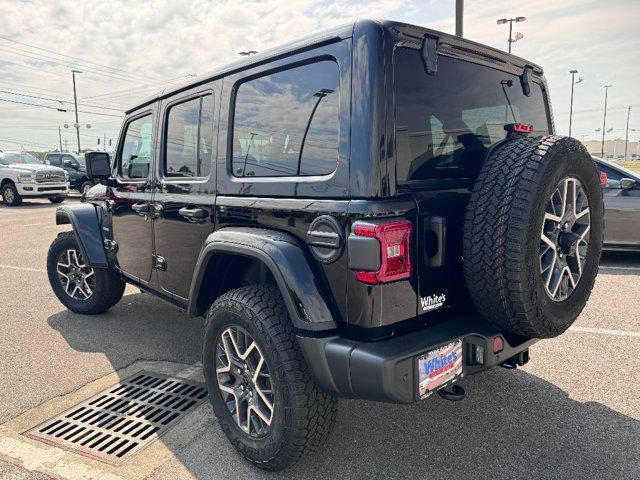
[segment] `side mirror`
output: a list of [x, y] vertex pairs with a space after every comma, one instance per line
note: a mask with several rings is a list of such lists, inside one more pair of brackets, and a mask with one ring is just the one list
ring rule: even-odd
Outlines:
[[63, 162], [63, 165], [66, 167], [73, 167], [73, 165], [71, 161], [67, 159], [66, 158]]
[[629, 190], [635, 187], [636, 183], [637, 183], [636, 180], [629, 178], [622, 178], [620, 181], [620, 188], [623, 190]]
[[105, 152], [94, 151], [85, 153], [85, 159], [87, 175], [89, 178], [97, 180], [108, 179], [111, 174], [111, 164], [109, 154]]

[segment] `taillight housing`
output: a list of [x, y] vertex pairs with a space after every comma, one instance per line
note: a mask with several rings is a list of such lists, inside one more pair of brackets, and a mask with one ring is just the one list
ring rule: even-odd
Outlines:
[[602, 186], [607, 186], [608, 184], [608, 178], [606, 172], [602, 171], [601, 173], [600, 171], [600, 182]]
[[396, 220], [398, 221], [374, 222], [356, 222], [353, 227], [353, 235], [367, 237], [377, 240], [380, 245], [380, 257], [379, 267], [377, 271], [356, 270], [355, 275], [358, 280], [370, 284], [377, 284], [395, 281], [409, 278], [412, 273], [411, 251], [413, 228], [413, 224], [407, 220]]

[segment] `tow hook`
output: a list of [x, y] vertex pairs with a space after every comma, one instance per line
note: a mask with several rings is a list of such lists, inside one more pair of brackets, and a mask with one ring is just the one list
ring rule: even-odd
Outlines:
[[515, 369], [519, 366], [525, 365], [529, 360], [529, 349], [527, 349], [504, 361], [500, 366], [504, 368], [511, 369]]
[[449, 401], [460, 401], [464, 399], [466, 394], [464, 388], [458, 385], [452, 385], [450, 390], [446, 389], [441, 389], [437, 391], [438, 395], [442, 398]]

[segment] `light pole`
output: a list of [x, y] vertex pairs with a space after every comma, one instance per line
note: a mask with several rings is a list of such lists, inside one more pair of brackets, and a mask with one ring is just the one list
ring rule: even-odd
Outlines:
[[62, 152], [62, 143], [61, 132], [61, 128], [60, 126], [58, 127], [59, 133], [59, 147], [60, 147], [59, 151]]
[[238, 52], [239, 55], [244, 56], [250, 56], [255, 54], [259, 52], [256, 51], [254, 50], [251, 50], [247, 51], [242, 51]]
[[83, 73], [77, 70], [76, 70], [72, 70], [73, 86], [74, 97], [75, 113], [75, 123], [74, 125], [76, 129], [77, 134], [78, 154], [81, 150], [80, 141], [80, 135], [79, 130], [80, 128], [78, 116], [76, 88], [75, 73]]
[[605, 95], [604, 112], [603, 119], [602, 136], [601, 151], [601, 155], [604, 159], [605, 132], [606, 134], [606, 119], [607, 107], [608, 93], [608, 89], [613, 86], [611, 85], [606, 85], [602, 87], [605, 88]]
[[510, 54], [512, 50], [512, 44], [519, 40], [523, 38], [522, 34], [517, 31], [515, 40], [512, 35], [513, 25], [514, 22], [518, 23], [526, 21], [526, 17], [522, 16], [518, 16], [520, 17], [508, 18], [510, 19], [504, 18], [497, 20], [498, 25], [509, 23], [508, 51]]
[[574, 98], [574, 88], [575, 84], [579, 84], [583, 81], [583, 77], [579, 77], [577, 83], [575, 80], [575, 74], [579, 72], [575, 69], [569, 71], [572, 77], [571, 96], [570, 107], [569, 130], [569, 137], [571, 137], [572, 131], [572, 117]]
[[629, 134], [629, 123], [631, 106], [628, 107], [628, 112], [626, 126], [625, 148], [624, 153], [624, 159], [626, 162], [627, 158], [628, 140]]
[[455, 9], [455, 17], [456, 21], [455, 26], [455, 35], [463, 38], [463, 18], [464, 0], [456, 0]]

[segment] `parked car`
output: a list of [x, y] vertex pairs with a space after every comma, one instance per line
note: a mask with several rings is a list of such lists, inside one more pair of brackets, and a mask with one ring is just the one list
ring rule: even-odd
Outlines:
[[103, 185], [88, 192], [83, 203], [58, 207], [56, 221], [74, 228], [52, 242], [46, 265], [53, 292], [69, 310], [90, 315], [101, 313], [118, 303], [128, 282], [184, 308], [191, 316], [206, 315], [202, 363], [213, 410], [230, 442], [246, 458], [262, 469], [278, 470], [294, 462], [326, 439], [336, 418], [336, 396], [407, 404], [436, 394], [451, 401], [466, 396], [459, 379], [499, 365], [514, 368], [529, 361], [529, 347], [540, 339], [560, 335], [571, 325], [587, 301], [597, 273], [603, 230], [603, 199], [596, 168], [584, 145], [571, 138], [555, 136], [542, 68], [510, 54], [454, 36], [406, 24], [363, 20], [257, 55], [165, 91], [127, 111], [113, 166], [106, 152], [87, 153], [87, 175]]
[[93, 181], [87, 177], [85, 165], [85, 160], [84, 155], [75, 155], [67, 153], [47, 153], [44, 158], [44, 162], [49, 165], [57, 166], [63, 169], [68, 173], [70, 182], [70, 188], [78, 191], [84, 194], [94, 185]]
[[3, 203], [8, 206], [19, 206], [25, 198], [47, 197], [52, 203], [62, 203], [69, 192], [69, 179], [67, 173], [62, 169], [41, 164], [32, 154], [18, 151], [1, 151], [0, 156], [0, 193], [3, 198]]
[[607, 160], [601, 158], [593, 157], [600, 175], [605, 205], [605, 223], [604, 246], [605, 250], [640, 250], [640, 174]]

